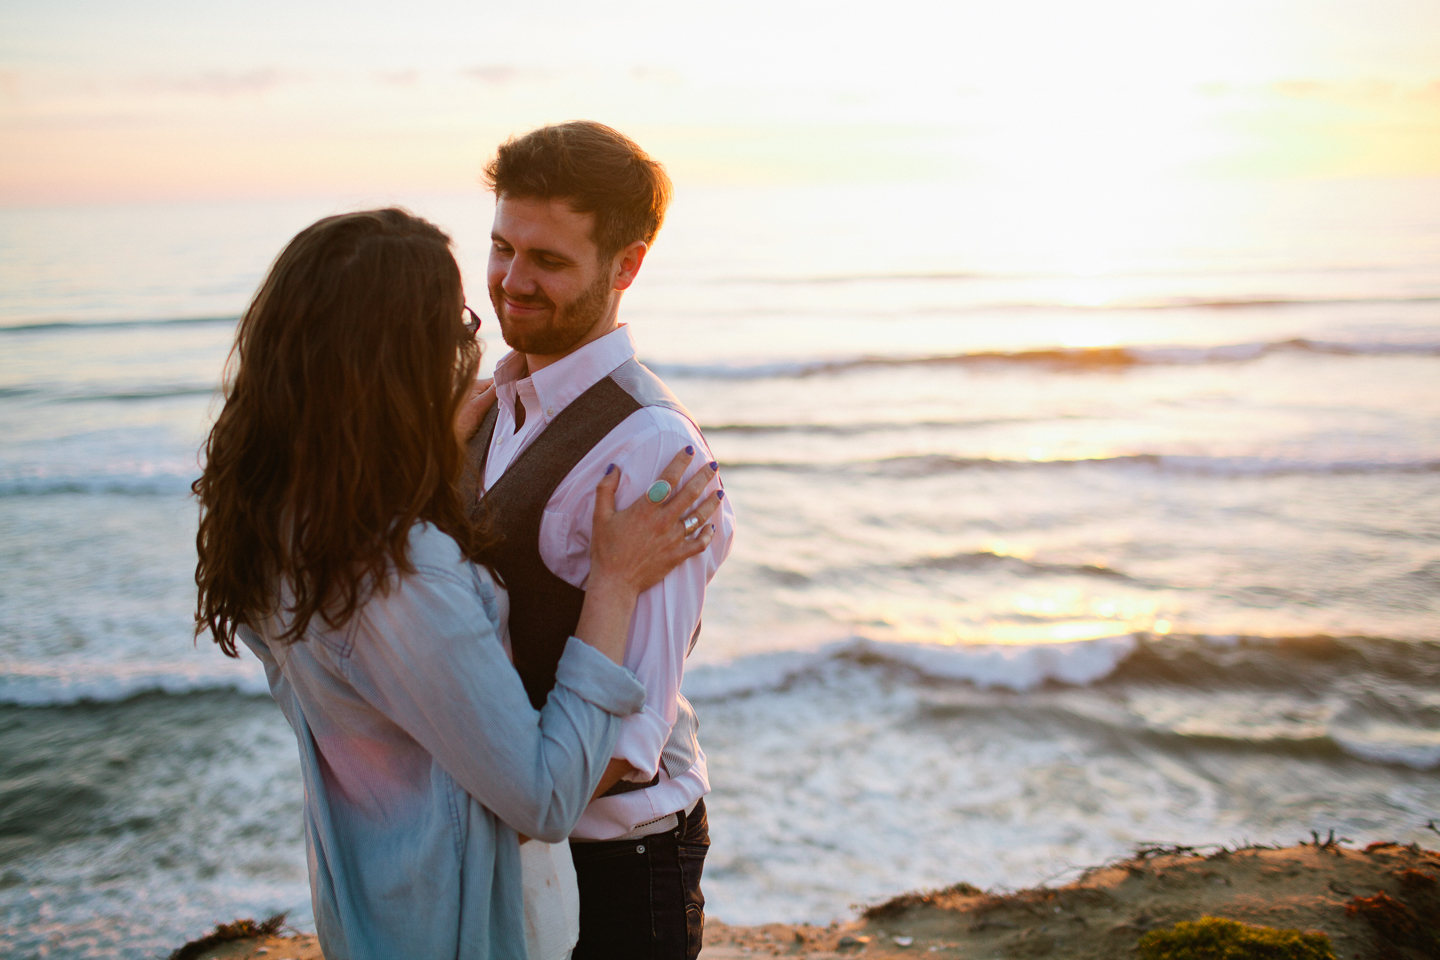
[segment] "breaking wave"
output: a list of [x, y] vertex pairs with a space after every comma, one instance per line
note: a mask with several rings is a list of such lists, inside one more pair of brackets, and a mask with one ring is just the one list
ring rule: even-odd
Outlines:
[[0, 477], [0, 498], [70, 494], [103, 494], [137, 496], [189, 496], [191, 484], [198, 472], [196, 468], [177, 465], [163, 465], [147, 469], [145, 464], [136, 469], [119, 469], [113, 472], [81, 473], [71, 474], [40, 472]]
[[1212, 457], [1191, 455], [1139, 454], [1094, 458], [1021, 460], [1017, 459], [969, 458], [937, 454], [825, 463], [789, 461], [721, 461], [724, 470], [766, 470], [801, 473], [866, 472], [877, 475], [909, 478], [938, 475], [971, 470], [1047, 470], [1093, 467], [1141, 468], [1169, 474], [1226, 477], [1316, 474], [1430, 473], [1440, 471], [1440, 460], [1370, 460], [1366, 459], [1322, 461], [1264, 457]]
[[747, 365], [695, 365], [654, 363], [649, 365], [662, 376], [719, 379], [757, 379], [816, 376], [869, 368], [943, 366], [1028, 365], [1060, 370], [1108, 370], [1149, 366], [1172, 366], [1247, 362], [1280, 353], [1322, 356], [1440, 356], [1440, 343], [1350, 342], [1292, 339], [1283, 341], [1209, 346], [1159, 345], [1068, 348], [1061, 347], [1014, 351], [989, 351], [911, 356], [870, 356], [778, 362]]
[[[852, 637], [811, 650], [763, 653], [725, 663], [693, 665], [686, 673], [683, 692], [698, 704], [759, 696], [778, 696], [804, 683], [853, 684], [844, 671], [899, 673], [943, 695], [924, 710], [931, 719], [980, 711], [1007, 712], [1031, 722], [1057, 718], [1069, 727], [1097, 726], [1174, 745], [1193, 744], [1305, 754], [1331, 754], [1418, 769], [1440, 768], [1440, 700], [1431, 693], [1440, 685], [1440, 642], [1399, 641], [1382, 638], [1314, 636], [1309, 637], [1161, 636], [1145, 633], [1119, 633], [1113, 636], [1059, 643], [1001, 644], [927, 644]], [[263, 697], [269, 692], [261, 665], [246, 656], [244, 660], [185, 664], [68, 664], [0, 662], [0, 706], [34, 708], [124, 701], [144, 695], [198, 695], [221, 692]], [[1254, 706], [1235, 711], [1236, 698]]]
[[925, 558], [905, 565], [899, 569], [914, 570], [966, 571], [1001, 568], [1024, 574], [1051, 575], [1076, 575], [1129, 581], [1134, 579], [1123, 572], [1107, 566], [1088, 564], [1068, 564], [1046, 563], [988, 551], [976, 551]]
[[140, 695], [157, 693], [179, 695], [210, 691], [234, 691], [249, 695], [270, 695], [266, 679], [259, 662], [249, 657], [243, 660], [199, 665], [113, 663], [109, 664], [64, 664], [0, 662], [0, 705], [31, 707], [68, 706], [88, 702], [120, 702]]
[[0, 335], [44, 331], [57, 331], [169, 326], [185, 326], [233, 324], [240, 318], [236, 315], [184, 318], [160, 319], [134, 319], [83, 321], [59, 320], [40, 320], [0, 326]]
[[[685, 679], [686, 696], [698, 703], [782, 693], [804, 682], [823, 682], [839, 667], [909, 673], [925, 685], [954, 690], [924, 712], [930, 717], [1007, 711], [1031, 723], [1048, 717], [1071, 729], [1086, 726], [1148, 738], [1174, 749], [1186, 744], [1302, 755], [1327, 754], [1420, 769], [1440, 768], [1440, 700], [1429, 694], [1440, 680], [1440, 644], [1357, 637], [1266, 638], [1222, 636], [1163, 637], [1141, 633], [1065, 643], [1000, 645], [946, 645], [882, 642], [856, 637], [815, 651], [762, 654], [726, 664], [692, 667]], [[1125, 693], [1150, 693], [1151, 708], [1127, 706]]]

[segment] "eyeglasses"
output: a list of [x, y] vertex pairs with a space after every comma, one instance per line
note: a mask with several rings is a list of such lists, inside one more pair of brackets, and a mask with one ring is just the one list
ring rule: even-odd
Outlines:
[[463, 316], [467, 333], [473, 336], [477, 334], [481, 326], [481, 317], [467, 305], [463, 305]]

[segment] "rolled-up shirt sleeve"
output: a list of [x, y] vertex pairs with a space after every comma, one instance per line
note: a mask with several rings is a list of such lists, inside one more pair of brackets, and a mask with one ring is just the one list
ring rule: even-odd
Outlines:
[[[646, 689], [646, 707], [624, 718], [612, 755], [636, 768], [628, 779], [643, 782], [655, 777], [664, 745], [677, 718], [677, 703], [686, 655], [700, 618], [708, 583], [730, 550], [734, 520], [730, 502], [724, 501], [709, 521], [716, 525], [716, 535], [709, 548], [678, 566], [658, 584], [639, 596], [623, 661]], [[589, 490], [570, 511], [565, 570], [556, 572], [573, 578], [577, 569], [588, 572], [588, 555], [595, 486], [608, 463], [616, 463], [622, 471], [615, 501], [620, 510], [637, 501], [675, 456], [689, 444], [697, 451], [678, 488], [708, 466], [712, 456], [700, 433], [686, 418], [666, 409], [647, 408], [632, 415], [636, 421], [611, 435], [625, 438], [620, 444], [599, 444], [572, 473], [567, 483], [584, 483]], [[705, 487], [707, 495], [721, 485], [718, 478]]]
[[476, 595], [474, 584], [449, 569], [419, 567], [366, 606], [344, 660], [347, 679], [364, 698], [415, 739], [465, 791], [517, 831], [552, 843], [565, 838], [580, 817], [607, 764], [620, 730], [622, 716], [635, 715], [645, 702], [646, 691], [631, 670], [618, 666], [584, 642], [571, 637], [559, 662], [556, 685], [542, 711], [535, 711]]

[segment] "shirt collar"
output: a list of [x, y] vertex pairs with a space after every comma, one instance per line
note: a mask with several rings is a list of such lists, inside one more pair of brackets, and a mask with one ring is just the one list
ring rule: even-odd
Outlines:
[[523, 355], [513, 351], [500, 360], [495, 369], [497, 393], [502, 401], [509, 400], [521, 379], [529, 379], [539, 401], [540, 411], [527, 410], [527, 415], [538, 413], [551, 420], [583, 393], [622, 364], [635, 356], [637, 350], [627, 325], [618, 328], [525, 378], [521, 376], [525, 368]]

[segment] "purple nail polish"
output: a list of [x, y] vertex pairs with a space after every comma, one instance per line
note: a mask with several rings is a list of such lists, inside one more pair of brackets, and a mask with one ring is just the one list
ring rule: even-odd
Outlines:
[[708, 465], [712, 471], [717, 471], [719, 465], [717, 461], [713, 461]]
[[605, 476], [611, 475], [609, 474], [615, 470], [615, 464], [610, 464], [607, 468], [605, 472]]
[[717, 500], [724, 500], [724, 490], [717, 490], [716, 493]]
[[688, 455], [693, 455], [695, 451], [693, 445], [687, 445], [684, 452]]

